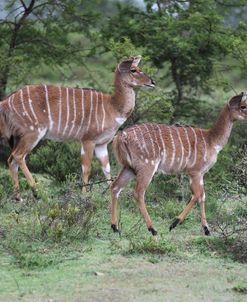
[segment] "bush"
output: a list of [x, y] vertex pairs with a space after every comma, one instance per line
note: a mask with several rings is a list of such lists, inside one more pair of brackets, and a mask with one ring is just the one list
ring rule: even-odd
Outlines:
[[214, 219], [212, 219], [211, 224], [213, 230], [218, 236], [213, 243], [211, 241], [210, 248], [215, 250], [221, 253], [221, 254], [229, 256], [235, 260], [243, 262], [247, 262], [247, 198], [245, 197], [237, 202], [231, 201], [231, 204], [229, 201], [224, 203], [219, 207], [215, 213]]
[[0, 244], [5, 252], [11, 253], [15, 262], [21, 267], [35, 268], [33, 267], [43, 267], [63, 260], [61, 250], [56, 257], [56, 250], [64, 248], [88, 238], [93, 225], [96, 208], [89, 197], [81, 194], [81, 191], [74, 177], [70, 177], [62, 184], [62, 188], [56, 194], [56, 196], [51, 196], [50, 191], [48, 194], [46, 189], [39, 184], [38, 195], [36, 200], [31, 193], [25, 204], [20, 204], [6, 203], [4, 210], [8, 212], [0, 226], [1, 234]]
[[156, 241], [151, 235], [148, 239], [144, 240], [140, 240], [130, 239], [129, 243], [129, 247], [127, 251], [125, 252], [128, 254], [147, 254], [145, 253], [160, 255], [165, 255], [174, 254], [176, 251], [176, 246], [171, 243], [171, 242], [164, 238], [162, 238], [158, 241]]
[[29, 159], [29, 166], [32, 171], [41, 173], [45, 172], [51, 175], [56, 179], [60, 181], [65, 181], [67, 175], [75, 173], [80, 175], [81, 171], [80, 152], [80, 147], [78, 143], [71, 142], [69, 143], [57, 143], [52, 141], [48, 141], [34, 152], [30, 154]]

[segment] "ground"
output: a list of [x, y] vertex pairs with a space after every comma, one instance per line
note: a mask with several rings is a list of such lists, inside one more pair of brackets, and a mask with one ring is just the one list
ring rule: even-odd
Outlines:
[[247, 281], [247, 266], [227, 260], [223, 260], [217, 257], [210, 257], [194, 255], [187, 255], [186, 259], [178, 259], [166, 256], [156, 261], [146, 255], [122, 255], [118, 253], [113, 253], [109, 248], [109, 242], [101, 239], [90, 244], [91, 248], [78, 259], [65, 261], [59, 265], [51, 266], [41, 270], [34, 270], [30, 271], [13, 267], [8, 256], [1, 255], [0, 288], [0, 301], [8, 302], [21, 301], [75, 301], [101, 301], [105, 302], [112, 301], [184, 301], [235, 301], [246, 301], [246, 296], [235, 291], [234, 287]]
[[[0, 225], [3, 230], [0, 240], [0, 302], [30, 301], [41, 302], [82, 302], [107, 302], [114, 301], [118, 302], [147, 301], [189, 302], [200, 301], [219, 302], [223, 301], [236, 302], [247, 301], [247, 262], [241, 263], [233, 259], [231, 254], [227, 254], [222, 242], [217, 246], [219, 234], [212, 229], [211, 237], [206, 237], [201, 229], [199, 211], [198, 207], [194, 207], [188, 216], [185, 222], [169, 232], [169, 225], [184, 206], [184, 202], [178, 202], [174, 199], [168, 199], [162, 203], [163, 193], [159, 196], [154, 187], [147, 196], [147, 206], [155, 226], [159, 233], [158, 241], [153, 240], [144, 223], [129, 191], [123, 194], [119, 206], [121, 235], [111, 232], [110, 221], [109, 192], [104, 188], [95, 189], [93, 193], [89, 193], [84, 199], [90, 198], [96, 205], [95, 217], [86, 238], [72, 241], [65, 238], [60, 241], [50, 235], [43, 241], [36, 223], [43, 224], [36, 219], [39, 210], [49, 223], [49, 215], [56, 215], [61, 223], [66, 216], [59, 216], [58, 208], [53, 206], [54, 201], [56, 206], [69, 200], [73, 204], [71, 198], [77, 199], [81, 194], [80, 190], [74, 189], [72, 183], [65, 183], [63, 189], [57, 188], [68, 193], [60, 195], [56, 189], [54, 184], [46, 179], [39, 177], [39, 182], [42, 189], [42, 196], [36, 201], [30, 189], [25, 189], [23, 204], [14, 203], [9, 199], [2, 199], [0, 210]], [[216, 212], [212, 198], [208, 206], [208, 216], [215, 218]], [[57, 193], [58, 199], [52, 200]], [[58, 229], [53, 229], [55, 236]], [[63, 230], [69, 231], [71, 227]]]

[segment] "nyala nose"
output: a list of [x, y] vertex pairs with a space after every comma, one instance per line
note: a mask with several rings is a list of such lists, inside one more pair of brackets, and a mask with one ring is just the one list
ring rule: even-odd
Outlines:
[[154, 85], [155, 87], [156, 83], [151, 77], [151, 81], [152, 85]]

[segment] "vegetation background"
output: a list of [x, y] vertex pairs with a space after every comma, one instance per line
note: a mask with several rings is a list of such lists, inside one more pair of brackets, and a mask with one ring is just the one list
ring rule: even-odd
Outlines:
[[[146, 230], [131, 196], [131, 184], [120, 198], [120, 235], [111, 233], [109, 219], [110, 194], [106, 183], [93, 184], [103, 178], [98, 163], [94, 161], [90, 192], [81, 195], [79, 147], [77, 143], [63, 143], [45, 142], [28, 157], [28, 164], [39, 183], [38, 198], [34, 197], [23, 176], [20, 175], [24, 201], [21, 205], [12, 200], [12, 186], [6, 163], [9, 150], [2, 141], [0, 151], [0, 301], [199, 301], [246, 301], [247, 287], [247, 136], [246, 124], [235, 124], [229, 144], [220, 154], [217, 163], [206, 177], [207, 215], [212, 231], [211, 238], [205, 238], [200, 228], [198, 208], [194, 208], [183, 224], [169, 234], [168, 226], [184, 206], [190, 195], [187, 177], [157, 175], [150, 186], [146, 196], [148, 209], [159, 232], [159, 242], [154, 242]], [[107, 92], [112, 92], [115, 65], [123, 58], [138, 54], [143, 55], [142, 68], [154, 77], [157, 83], [155, 90], [137, 91], [136, 109], [124, 126], [143, 121], [190, 124], [204, 128], [212, 125], [224, 103], [235, 94], [247, 89], [247, 6], [245, 0], [173, 0], [116, 1], [110, 0], [1, 0], [0, 8], [0, 99], [24, 85], [32, 83], [52, 83], [75, 87], [91, 87]], [[113, 175], [117, 173], [116, 160], [111, 156]]]

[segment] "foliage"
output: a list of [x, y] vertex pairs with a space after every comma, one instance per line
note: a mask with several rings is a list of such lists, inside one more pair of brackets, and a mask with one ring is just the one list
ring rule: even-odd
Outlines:
[[[1, 224], [0, 228], [2, 232], [1, 244], [2, 248], [13, 256], [16, 263], [21, 267], [33, 268], [46, 266], [61, 260], [61, 252], [57, 251], [64, 246], [69, 246], [77, 243], [78, 240], [82, 241], [87, 239], [93, 226], [93, 221], [95, 214], [95, 206], [89, 197], [83, 197], [75, 179], [70, 176], [57, 193], [56, 197], [47, 192], [42, 185], [39, 185], [38, 194], [38, 201], [33, 197], [31, 192], [28, 193], [27, 200], [24, 205], [12, 205], [11, 207], [9, 202], [2, 203], [3, 212], [8, 206], [8, 210], [7, 218]], [[58, 255], [53, 259], [56, 252]]]
[[84, 48], [80, 41], [71, 43], [69, 35], [72, 32], [78, 32], [89, 33], [89, 28], [99, 16], [91, 10], [83, 9], [84, 5], [84, 1], [39, 1], [35, 0], [29, 1], [15, 1], [5, 0], [4, 5], [3, 17], [0, 21], [0, 29], [1, 33], [0, 38], [0, 67], [1, 71], [0, 80], [0, 99], [3, 99], [10, 79], [14, 85], [25, 82], [23, 79], [28, 77], [29, 73], [34, 74], [33, 69], [37, 72], [38, 68], [43, 64], [48, 65], [51, 67], [60, 66], [65, 63], [70, 63], [74, 60], [76, 61], [87, 55], [92, 50]]
[[[149, 57], [156, 66], [160, 68], [166, 66], [163, 70], [163, 75], [160, 77], [164, 79], [171, 78], [174, 84], [169, 87], [173, 92], [173, 105], [176, 107], [175, 116], [180, 116], [184, 114], [185, 109], [180, 107], [182, 101], [189, 106], [192, 96], [200, 89], [209, 93], [213, 87], [208, 83], [217, 67], [216, 62], [223, 62], [227, 55], [243, 60], [245, 52], [245, 34], [244, 30], [238, 32], [229, 27], [226, 27], [222, 17], [217, 9], [217, 3], [212, 0], [205, 1], [191, 1], [187, 2], [167, 1], [165, 3], [158, 1], [146, 1], [146, 10], [130, 5], [118, 4], [118, 14], [112, 17], [110, 21], [103, 30], [104, 46], [109, 49], [109, 45], [104, 42], [110, 38], [115, 37], [116, 41], [129, 37], [135, 46], [143, 49], [143, 54]], [[241, 43], [241, 48], [235, 47]], [[189, 108], [194, 108], [192, 103]], [[243, 23], [239, 28], [243, 28]]]
[[43, 146], [39, 148], [34, 152], [30, 154], [29, 161], [29, 166], [32, 171], [41, 173], [42, 172], [47, 173], [53, 176], [56, 180], [60, 181], [64, 181], [69, 174], [74, 174], [81, 175], [80, 146], [76, 143], [58, 143], [50, 141], [47, 141]]
[[136, 240], [132, 237], [129, 242], [129, 247], [127, 251], [125, 252], [128, 254], [147, 254], [168, 255], [174, 254], [176, 251], [176, 247], [170, 242], [166, 239], [165, 238], [161, 238], [157, 239], [157, 242], [154, 238], [150, 237], [148, 239], [144, 240]]

